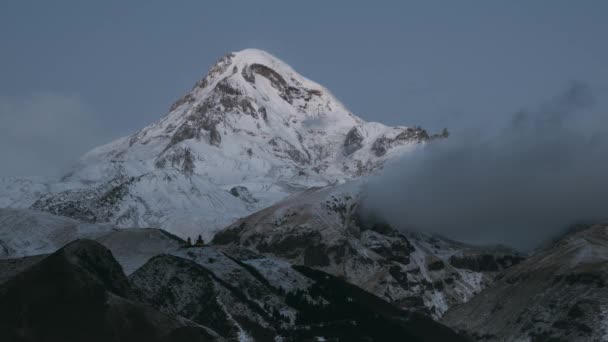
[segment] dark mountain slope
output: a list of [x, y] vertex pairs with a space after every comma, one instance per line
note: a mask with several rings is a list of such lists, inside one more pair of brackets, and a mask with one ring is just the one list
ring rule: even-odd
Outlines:
[[179, 254], [184, 258], [170, 255], [162, 255], [155, 257], [130, 276], [130, 280], [148, 302], [160, 308], [163, 312], [177, 314], [210, 327], [230, 338], [252, 338], [257, 341], [275, 341], [278, 337], [283, 341], [315, 341], [320, 339], [330, 341], [465, 341], [462, 337], [428, 317], [405, 311], [357, 287], [324, 272], [269, 259], [241, 249], [222, 252], [213, 247], [206, 247]]
[[498, 281], [465, 304], [455, 307], [447, 312], [442, 321], [456, 328], [464, 330], [482, 340], [495, 341], [607, 341], [608, 335], [608, 225], [597, 225], [587, 229], [569, 234], [549, 249], [536, 254], [520, 264], [508, 269]]
[[135, 294], [121, 268], [112, 256], [110, 251], [94, 241], [86, 240], [76, 240], [3, 284], [0, 288], [0, 333], [3, 341], [182, 341], [214, 341], [221, 340], [212, 331], [179, 318], [171, 317], [134, 301]]

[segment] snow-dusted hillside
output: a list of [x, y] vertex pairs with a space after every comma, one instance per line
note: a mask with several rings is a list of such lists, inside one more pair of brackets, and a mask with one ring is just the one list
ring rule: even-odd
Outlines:
[[245, 247], [272, 257], [316, 268], [335, 275], [405, 309], [420, 311], [437, 318], [454, 305], [466, 302], [494, 281], [499, 272], [519, 262], [523, 258], [518, 253], [503, 247], [476, 247], [421, 233], [402, 233], [381, 222], [372, 222], [360, 214], [358, 208], [361, 181], [352, 181], [341, 185], [307, 190], [242, 219], [216, 234], [212, 243], [220, 245]]
[[[0, 244], [8, 254], [0, 255], [0, 295], [5, 287], [25, 286], [32, 289], [28, 294], [34, 298], [39, 291], [50, 291], [45, 286], [53, 282], [79, 283], [70, 277], [74, 270], [63, 273], [54, 268], [47, 269], [50, 260], [58, 261], [57, 255], [65, 255], [66, 248], [77, 253], [66, 260], [80, 265], [83, 257], [86, 270], [95, 273], [109, 266], [112, 279], [117, 279], [123, 288], [131, 294], [126, 298], [137, 302], [142, 301], [172, 317], [184, 318], [211, 328], [224, 337], [242, 340], [274, 340], [291, 341], [314, 340], [316, 335], [352, 341], [354, 336], [366, 336], [364, 340], [407, 340], [413, 334], [421, 340], [433, 341], [445, 336], [442, 340], [460, 340], [453, 332], [425, 317], [398, 309], [389, 303], [339, 279], [322, 272], [263, 255], [239, 246], [186, 246], [186, 242], [160, 229], [126, 228], [118, 229], [108, 225], [80, 223], [72, 219], [25, 209], [1, 209], [0, 214]], [[27, 280], [28, 274], [47, 275], [36, 282]], [[123, 273], [128, 276], [135, 292], [128, 289]], [[59, 249], [64, 242], [73, 240], [65, 248]], [[67, 320], [61, 323], [62, 329], [66, 329]], [[44, 311], [45, 307], [40, 305], [36, 310]], [[110, 279], [102, 273], [101, 279]], [[69, 246], [81, 246], [74, 249]]]
[[[7, 271], [11, 275], [0, 274], [0, 336], [7, 341], [39, 340], [62, 341], [295, 341], [467, 341], [452, 330], [426, 317], [402, 310], [360, 289], [326, 273], [270, 259], [242, 249], [218, 249], [212, 246], [181, 248], [169, 254], [160, 254], [150, 259], [127, 278], [114, 251], [92, 240], [76, 240], [47, 257], [30, 257], [26, 259], [0, 260], [0, 271]], [[130, 233], [138, 234], [145, 229], [134, 229]], [[133, 241], [122, 236], [119, 241]]]
[[31, 206], [38, 198], [47, 193], [51, 192], [51, 188], [50, 184], [53, 183], [53, 180], [41, 178], [0, 177], [0, 208], [25, 208]]
[[84, 223], [70, 218], [57, 216], [47, 213], [24, 209], [0, 209], [0, 259], [13, 258], [43, 254], [52, 253], [75, 239], [95, 239], [115, 230], [115, 227], [105, 224], [98, 224]]
[[[420, 128], [390, 127], [377, 123], [366, 122], [354, 115], [325, 88], [299, 74], [285, 63], [262, 50], [248, 49], [222, 57], [192, 90], [176, 102], [165, 117], [133, 134], [92, 150], [81, 158], [77, 166], [58, 183], [46, 186], [50, 192], [34, 203], [33, 208], [92, 222], [109, 222], [126, 227], [162, 227], [183, 237], [203, 233], [207, 239], [218, 229], [300, 190], [347, 181], [376, 171], [388, 160], [413, 148], [419, 143], [433, 138]], [[0, 203], [18, 207], [31, 203], [34, 197], [44, 191], [43, 185], [23, 189], [22, 201], [15, 200], [18, 189], [0, 193]]]
[[227, 341], [210, 329], [179, 316], [165, 314], [149, 305], [142, 304], [139, 297], [110, 251], [98, 243], [91, 240], [78, 240], [67, 245], [39, 262], [24, 268], [13, 277], [0, 284], [0, 335], [3, 341], [115, 341], [177, 342], [181, 341], [204, 342], [222, 342]]

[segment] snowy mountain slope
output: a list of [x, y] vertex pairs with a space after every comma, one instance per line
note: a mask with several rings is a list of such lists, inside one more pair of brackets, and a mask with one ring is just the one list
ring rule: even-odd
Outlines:
[[[160, 229], [146, 228], [119, 228], [106, 224], [99, 224], [83, 223], [73, 219], [36, 211], [24, 209], [0, 209], [0, 270], [5, 269], [8, 274], [13, 269], [20, 269], [31, 264], [37, 256], [52, 253], [71, 241], [79, 239], [94, 239], [109, 249], [121, 265], [126, 275], [130, 274], [145, 263], [152, 257], [164, 253], [170, 253], [176, 251], [186, 243], [182, 240]], [[23, 259], [20, 257], [32, 257]]]
[[467, 301], [493, 281], [500, 271], [520, 261], [522, 257], [512, 250], [496, 247], [484, 248], [466, 245], [438, 237], [419, 233], [400, 233], [380, 222], [368, 222], [358, 213], [358, 197], [361, 181], [353, 181], [341, 185], [307, 190], [242, 219], [216, 234], [212, 243], [225, 246], [241, 246], [269, 256], [319, 269], [337, 276], [403, 308], [417, 310], [438, 318], [450, 307]]
[[123, 227], [162, 227], [182, 237], [203, 234], [208, 240], [216, 230], [298, 191], [312, 187], [344, 182], [377, 171], [387, 161], [414, 148], [417, 144], [435, 138], [420, 128], [390, 127], [377, 123], [366, 122], [352, 114], [324, 87], [303, 77], [282, 61], [262, 50], [249, 49], [223, 56], [192, 90], [174, 104], [165, 117], [133, 134], [92, 150], [46, 195], [34, 203], [33, 208], [94, 222], [110, 222]]
[[491, 286], [465, 304], [449, 310], [442, 320], [446, 324], [465, 331], [479, 340], [488, 341], [605, 341], [608, 337], [608, 236], [608, 226], [604, 223], [566, 236], [549, 249], [536, 254], [519, 264], [505, 271], [504, 275]]
[[42, 178], [9, 177], [8, 177], [0, 177], [0, 208], [26, 208], [30, 206], [39, 198], [43, 195], [52, 191], [50, 184], [54, 180]]
[[94, 239], [113, 231], [115, 227], [105, 224], [98, 224], [84, 223], [70, 218], [58, 216], [47, 213], [24, 209], [0, 209], [0, 259], [14, 258], [52, 253], [74, 239], [87, 238]]

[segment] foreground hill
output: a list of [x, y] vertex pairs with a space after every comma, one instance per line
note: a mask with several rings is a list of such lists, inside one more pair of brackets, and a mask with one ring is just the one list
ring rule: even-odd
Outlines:
[[27, 209], [14, 209], [0, 208], [0, 259], [13, 258], [52, 253], [68, 243], [76, 239], [94, 239], [118, 229], [108, 224], [92, 224], [65, 217]]
[[20, 269], [29, 263], [30, 259], [21, 257], [33, 257], [53, 253], [66, 244], [77, 239], [94, 239], [112, 251], [114, 257], [118, 259], [126, 273], [130, 274], [145, 263], [150, 258], [161, 253], [168, 253], [176, 250], [185, 244], [185, 241], [161, 229], [145, 228], [120, 228], [106, 224], [97, 224], [85, 223], [69, 218], [26, 209], [0, 209], [0, 260], [12, 259], [11, 262], [0, 263], [5, 265], [4, 273], [11, 272], [11, 268]]
[[215, 247], [196, 247], [182, 248], [169, 254], [157, 254], [127, 278], [109, 250], [93, 240], [78, 240], [46, 257], [29, 257], [29, 265], [19, 270], [0, 286], [0, 334], [8, 341], [111, 341], [118, 340], [175, 341], [218, 341], [223, 339], [245, 341], [310, 341], [321, 340], [344, 341], [385, 341], [389, 340], [430, 341], [442, 340], [464, 341], [462, 336], [425, 316], [402, 310], [375, 296], [328, 274], [302, 266], [294, 266], [279, 260], [267, 258], [244, 249], [219, 249]]
[[360, 182], [351, 182], [341, 185], [307, 190], [240, 220], [216, 234], [213, 243], [218, 245], [244, 247], [266, 255], [293, 263], [316, 268], [337, 276], [403, 308], [415, 310], [437, 318], [453, 305], [466, 302], [491, 283], [501, 271], [521, 261], [523, 257], [514, 251], [503, 247], [478, 247], [464, 244], [428, 234], [397, 231], [383, 222], [367, 218], [359, 210]]
[[108, 250], [99, 244], [89, 240], [80, 240], [69, 244], [23, 272], [18, 274], [0, 286], [0, 335], [3, 341], [164, 341], [219, 341], [224, 340], [209, 329], [178, 317], [167, 315], [140, 303], [135, 298], [135, 293], [121, 269]]
[[567, 235], [553, 246], [531, 257], [520, 264], [507, 270], [494, 284], [465, 304], [448, 311], [442, 321], [447, 324], [465, 331], [481, 340], [494, 341], [605, 341], [608, 337], [608, 226], [604, 225], [595, 226]]

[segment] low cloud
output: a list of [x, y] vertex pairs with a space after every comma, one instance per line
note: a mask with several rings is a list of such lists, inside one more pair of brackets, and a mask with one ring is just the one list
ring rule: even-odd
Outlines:
[[452, 135], [448, 139], [427, 144], [386, 169], [381, 175], [371, 180], [364, 192], [363, 208], [368, 214], [381, 217], [400, 229], [413, 229], [441, 234], [457, 240], [485, 244], [504, 244], [524, 250], [532, 248], [562, 232], [566, 226], [577, 223], [602, 221], [608, 217], [608, 114], [592, 110], [594, 101], [586, 84], [573, 83], [552, 100], [532, 110], [522, 110], [513, 115], [508, 125], [491, 136], [483, 136], [483, 128], [477, 127]]
[[107, 140], [112, 134], [103, 128], [94, 115], [92, 110], [86, 106], [80, 98], [52, 93], [37, 93], [28, 96], [20, 97], [12, 97], [0, 96], [0, 176], [56, 176], [62, 173], [69, 164], [89, 149]]

